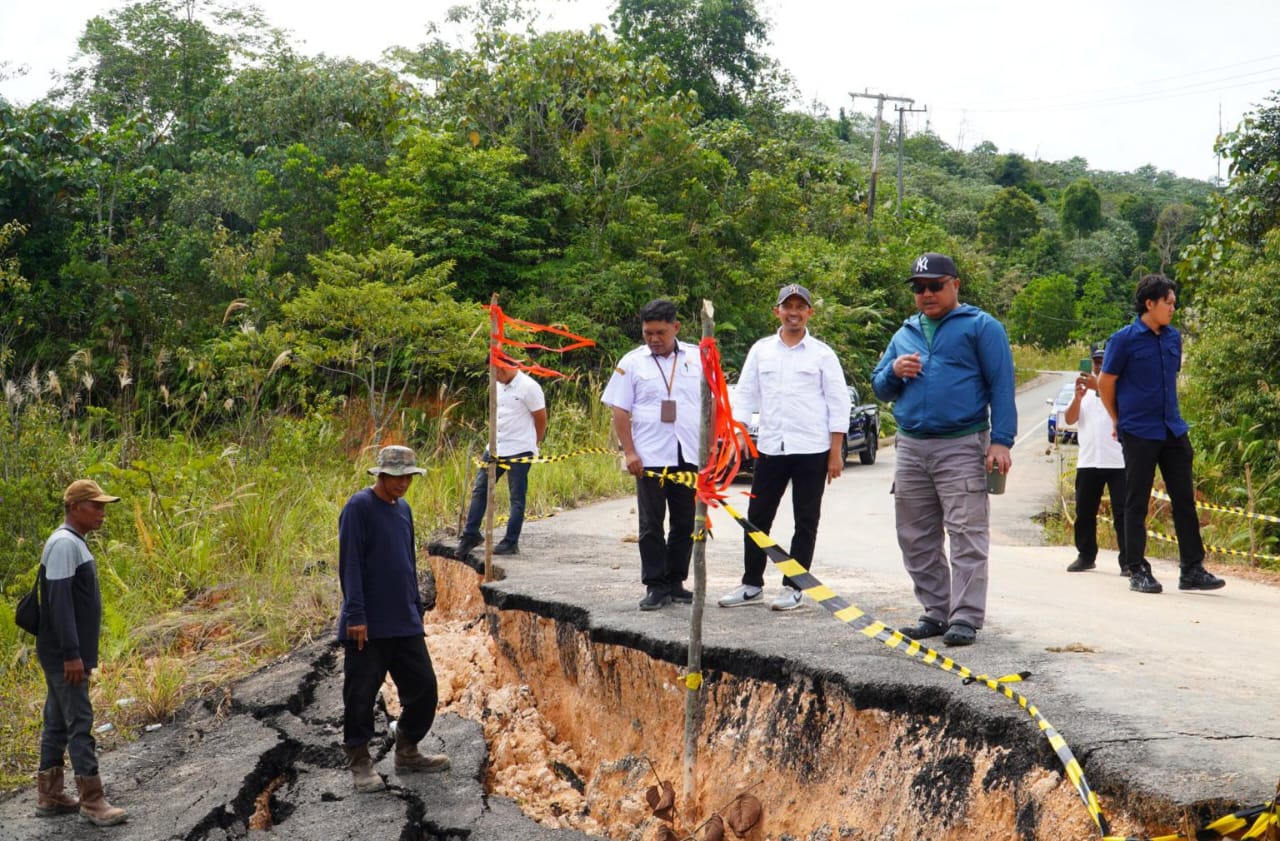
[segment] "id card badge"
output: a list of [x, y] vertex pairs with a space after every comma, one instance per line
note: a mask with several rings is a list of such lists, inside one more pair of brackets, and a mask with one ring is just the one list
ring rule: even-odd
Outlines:
[[676, 401], [671, 399], [663, 399], [660, 405], [660, 421], [666, 423], [675, 423], [677, 414], [676, 405]]

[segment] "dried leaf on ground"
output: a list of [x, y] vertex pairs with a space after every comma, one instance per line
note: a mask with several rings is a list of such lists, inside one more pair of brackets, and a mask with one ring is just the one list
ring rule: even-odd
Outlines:
[[720, 815], [716, 814], [711, 817], [706, 823], [704, 837], [704, 841], [724, 841], [725, 836], [724, 827], [724, 822]]

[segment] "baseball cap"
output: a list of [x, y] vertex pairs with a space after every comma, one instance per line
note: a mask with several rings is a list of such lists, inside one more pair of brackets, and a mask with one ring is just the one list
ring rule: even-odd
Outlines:
[[368, 473], [372, 475], [387, 474], [393, 476], [402, 476], [411, 474], [420, 475], [425, 474], [425, 470], [418, 466], [415, 452], [410, 448], [399, 445], [392, 445], [381, 448], [377, 456], [377, 462], [375, 466], [368, 468]]
[[1095, 359], [1104, 357], [1105, 353], [1105, 343], [1095, 343], [1091, 345], [1090, 353], [1090, 357]]
[[81, 479], [73, 482], [64, 490], [63, 499], [64, 504], [88, 501], [107, 503], [120, 501], [120, 497], [107, 495], [95, 481], [86, 479]]
[[812, 307], [812, 302], [810, 292], [803, 286], [796, 284], [790, 284], [782, 287], [779, 291], [776, 303], [777, 307], [781, 305], [790, 297], [795, 296], [801, 297], [808, 306]]
[[932, 279], [943, 277], [960, 277], [956, 265], [952, 258], [942, 254], [930, 252], [921, 255], [914, 261], [908, 281], [919, 278]]

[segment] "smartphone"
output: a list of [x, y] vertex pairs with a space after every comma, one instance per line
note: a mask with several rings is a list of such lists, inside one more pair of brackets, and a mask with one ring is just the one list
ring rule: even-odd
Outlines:
[[1082, 359], [1079, 363], [1078, 368], [1081, 373], [1090, 374], [1093, 370], [1093, 364], [1091, 359]]

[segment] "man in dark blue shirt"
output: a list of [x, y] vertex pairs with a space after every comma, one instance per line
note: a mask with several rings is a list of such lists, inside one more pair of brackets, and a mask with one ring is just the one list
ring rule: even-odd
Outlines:
[[1182, 343], [1179, 331], [1171, 325], [1176, 305], [1176, 284], [1161, 274], [1151, 274], [1140, 279], [1135, 296], [1136, 320], [1110, 336], [1098, 382], [1099, 394], [1114, 422], [1125, 460], [1124, 553], [1130, 568], [1130, 589], [1144, 593], [1162, 593], [1162, 585], [1155, 579], [1145, 555], [1147, 515], [1156, 466], [1160, 469], [1170, 500], [1181, 565], [1179, 590], [1214, 590], [1225, 586], [1225, 581], [1204, 570], [1205, 552], [1196, 515], [1192, 469], [1193, 452], [1188, 435], [1188, 425], [1180, 414], [1177, 395], [1177, 377], [1181, 367]]
[[379, 689], [390, 671], [403, 709], [395, 728], [394, 766], [398, 773], [446, 771], [450, 764], [447, 755], [422, 755], [416, 746], [433, 725], [438, 699], [437, 681], [424, 639], [423, 606], [417, 580], [416, 553], [412, 512], [403, 498], [415, 476], [426, 472], [416, 464], [416, 454], [408, 447], [388, 446], [379, 451], [376, 465], [367, 471], [377, 477], [373, 485], [350, 496], [339, 517], [339, 569], [343, 598], [336, 634], [344, 649], [344, 745], [357, 792], [381, 791], [386, 785], [373, 768], [368, 746], [374, 735], [374, 706]]

